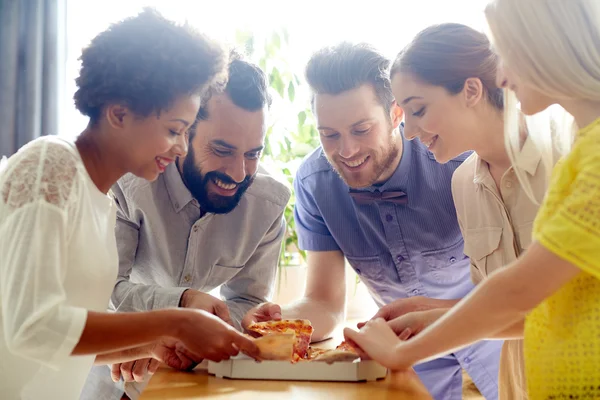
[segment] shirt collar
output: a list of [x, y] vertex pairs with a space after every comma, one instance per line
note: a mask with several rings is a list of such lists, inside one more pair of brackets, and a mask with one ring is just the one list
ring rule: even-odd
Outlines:
[[[530, 137], [528, 137], [522, 147], [515, 161], [516, 167], [527, 172], [529, 175], [534, 176], [536, 173], [541, 160], [542, 154]], [[493, 180], [490, 174], [488, 164], [476, 154], [476, 163], [473, 183], [478, 184], [483, 184], [489, 179]]]
[[167, 191], [175, 212], [179, 213], [188, 203], [193, 202], [195, 206], [197, 203], [189, 190], [184, 183], [176, 163], [171, 163], [166, 169], [163, 175]]

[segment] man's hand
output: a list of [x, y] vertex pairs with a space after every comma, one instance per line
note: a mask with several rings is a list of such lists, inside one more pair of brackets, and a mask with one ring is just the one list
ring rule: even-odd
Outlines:
[[[419, 311], [424, 311], [441, 308], [449, 308], [456, 304], [461, 299], [453, 300], [439, 300], [420, 296], [413, 297], [395, 300], [395, 301], [380, 308], [378, 312], [373, 316], [371, 320], [379, 318], [389, 321], [409, 313]], [[363, 322], [358, 324], [358, 328], [360, 328], [366, 324]]]
[[190, 370], [203, 360], [193, 355], [178, 341], [171, 339], [165, 339], [148, 346], [148, 353], [151, 357], [118, 364], [113, 364], [111, 368], [111, 376], [114, 382], [118, 382], [122, 376], [125, 382], [142, 382], [147, 374], [153, 375], [162, 362], [172, 368], [182, 370]]
[[186, 308], [191, 308], [203, 310], [217, 316], [228, 324], [234, 326], [230, 316], [229, 310], [225, 302], [209, 294], [201, 292], [196, 290], [188, 289], [183, 294], [180, 302], [180, 306]]
[[[269, 302], [265, 302], [254, 307], [248, 311], [242, 320], [242, 328], [247, 331], [248, 326], [256, 322], [261, 322], [274, 320], [277, 321], [282, 319], [281, 308], [279, 305]], [[248, 332], [252, 335], [253, 335], [253, 332]]]

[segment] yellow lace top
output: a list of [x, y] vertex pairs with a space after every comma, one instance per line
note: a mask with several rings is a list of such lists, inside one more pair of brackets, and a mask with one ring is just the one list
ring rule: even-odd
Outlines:
[[571, 153], [558, 163], [554, 171], [549, 191], [535, 221], [533, 232], [534, 239], [555, 254], [580, 268], [582, 272], [541, 304], [527, 317], [525, 327], [525, 353], [529, 399], [600, 399], [600, 118], [578, 133]]

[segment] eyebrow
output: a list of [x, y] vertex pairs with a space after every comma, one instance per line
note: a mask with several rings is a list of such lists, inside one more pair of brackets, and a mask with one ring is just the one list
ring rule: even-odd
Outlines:
[[410, 96], [402, 101], [402, 105], [406, 105], [407, 104], [411, 101], [417, 99], [423, 99], [423, 97], [417, 96]]
[[222, 140], [215, 140], [210, 142], [214, 145], [216, 145], [220, 146], [233, 150], [237, 150], [237, 147], [226, 142]]
[[184, 124], [185, 126], [186, 127], [190, 125], [190, 122], [187, 121], [183, 119], [177, 118], [173, 119], [172, 119], [169, 121], [176, 122], [180, 122]]
[[255, 152], [259, 152], [263, 150], [264, 148], [264, 146], [262, 145], [260, 146], [259, 146], [246, 152], [246, 153]]
[[[215, 140], [211, 142], [213, 145], [217, 145], [223, 147], [233, 150], [237, 150], [237, 147], [226, 142], [222, 140]], [[264, 145], [262, 145], [247, 151], [248, 152], [245, 153], [262, 151], [264, 149]]]
[[[350, 127], [355, 127], [364, 123], [373, 121], [372, 120], [372, 118], [364, 118], [350, 125]], [[330, 130], [334, 131], [335, 129], [327, 127], [322, 126], [318, 126], [317, 129], [318, 130]]]

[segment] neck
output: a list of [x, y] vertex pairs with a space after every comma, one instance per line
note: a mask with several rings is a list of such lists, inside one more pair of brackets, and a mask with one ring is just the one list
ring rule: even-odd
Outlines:
[[88, 126], [80, 135], [76, 140], [76, 145], [88, 174], [98, 189], [103, 193], [108, 193], [109, 190], [126, 171], [118, 166], [116, 152], [112, 149], [109, 141], [107, 141], [99, 128]]
[[564, 101], [559, 104], [574, 117], [576, 123], [579, 129], [584, 128], [600, 117], [600, 101], [589, 101], [576, 100], [572, 101]]
[[481, 159], [488, 163], [491, 169], [503, 171], [507, 170], [511, 164], [510, 159], [506, 150], [504, 138], [504, 127], [503, 114], [494, 110], [493, 115], [482, 118], [483, 123], [475, 129], [482, 134], [479, 135], [479, 142], [473, 149]]

